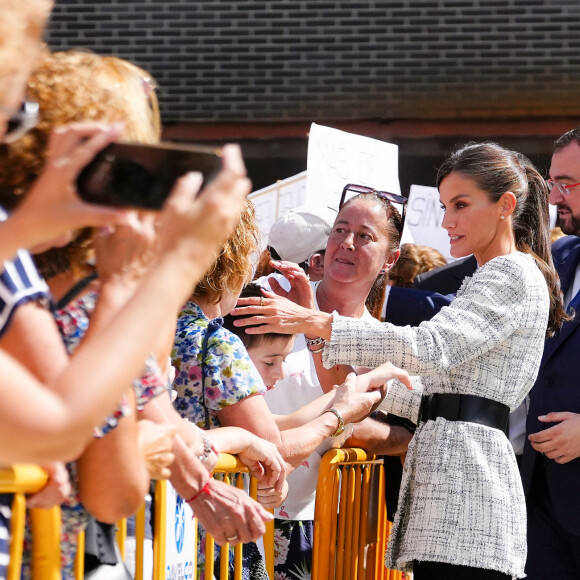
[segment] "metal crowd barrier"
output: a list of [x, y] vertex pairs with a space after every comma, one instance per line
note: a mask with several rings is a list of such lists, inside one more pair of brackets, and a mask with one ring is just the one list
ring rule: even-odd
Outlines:
[[[22, 464], [0, 469], [0, 493], [10, 493], [14, 495], [11, 507], [11, 526], [10, 559], [6, 576], [7, 580], [20, 580], [24, 534], [26, 518], [26, 494], [36, 492], [42, 489], [47, 481], [47, 474], [43, 469], [35, 465]], [[42, 577], [37, 574], [42, 574], [54, 567], [55, 561], [51, 556], [51, 543], [54, 539], [54, 529], [50, 523], [51, 518], [59, 516], [59, 508], [52, 510], [33, 510], [33, 529], [42, 529], [48, 524], [45, 534], [39, 534], [38, 556], [37, 567], [32, 569], [36, 579]], [[56, 560], [58, 576], [44, 575], [43, 579], [60, 580], [60, 561]], [[57, 539], [57, 546], [60, 546], [60, 538], [58, 534]]]
[[[384, 501], [384, 470], [382, 462], [360, 449], [336, 449], [327, 452], [321, 461], [316, 498], [312, 580], [338, 579], [351, 580], [402, 580], [401, 573], [385, 569], [383, 560], [389, 528]], [[13, 493], [10, 559], [7, 580], [20, 580], [20, 572], [26, 508], [25, 494], [41, 490], [47, 479], [45, 472], [38, 466], [20, 465], [0, 470], [0, 493]], [[60, 580], [60, 509], [31, 510], [34, 544], [32, 563], [33, 579], [38, 580]], [[156, 483], [154, 506], [153, 563], [153, 580], [165, 580], [167, 569], [165, 549], [167, 509], [166, 499], [167, 483], [162, 481]], [[249, 490], [251, 497], [256, 498], [256, 480], [250, 477], [247, 468], [233, 455], [221, 454], [213, 475], [231, 485]], [[215, 570], [215, 545], [212, 537], [207, 534], [205, 550], [205, 578], [215, 577], [221, 580], [228, 580], [228, 558], [220, 557], [220, 570]], [[136, 547], [135, 580], [143, 580], [144, 569], [145, 511], [144, 505], [136, 515]], [[267, 570], [270, 578], [274, 579], [274, 522], [270, 521], [263, 539]], [[221, 551], [233, 550], [234, 580], [242, 579], [242, 545], [226, 546]], [[126, 520], [119, 522], [117, 537], [122, 556], [125, 557]], [[78, 580], [84, 578], [83, 557], [77, 557], [75, 572]], [[78, 549], [79, 555], [84, 554], [84, 536], [80, 535]]]
[[318, 479], [315, 512], [312, 580], [332, 579], [341, 580], [401, 580], [401, 572], [387, 570], [384, 565], [384, 556], [390, 524], [387, 519], [384, 492], [384, 467], [382, 461], [360, 449], [345, 449], [330, 449], [322, 458]]
[[[155, 525], [153, 537], [153, 580], [165, 580], [166, 564], [165, 548], [166, 530], [164, 523], [167, 517], [166, 506], [165, 482], [161, 481], [156, 483], [155, 500]], [[257, 481], [249, 475], [247, 467], [236, 457], [231, 455], [222, 453], [214, 470], [213, 477], [242, 489], [249, 483], [249, 492], [251, 497], [255, 499], [257, 490]], [[228, 564], [229, 558], [222, 556], [226, 551], [233, 550], [234, 558], [234, 580], [242, 580], [242, 544], [231, 546], [227, 544], [221, 547], [220, 570], [214, 570], [215, 560], [215, 544], [213, 538], [207, 533], [205, 551], [205, 577], [210, 579], [214, 576], [220, 580], [228, 580]], [[273, 580], [274, 574], [274, 521], [266, 523], [267, 530], [263, 538], [265, 553], [265, 563], [268, 574]], [[141, 580], [140, 576], [136, 575], [136, 580]]]

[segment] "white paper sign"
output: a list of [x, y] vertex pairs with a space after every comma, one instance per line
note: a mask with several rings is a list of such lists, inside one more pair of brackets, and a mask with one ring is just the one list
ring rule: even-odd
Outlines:
[[305, 171], [294, 176], [278, 182], [272, 185], [252, 193], [248, 196], [252, 201], [255, 207], [256, 215], [261, 235], [261, 241], [262, 249], [266, 247], [269, 232], [271, 227], [278, 217], [282, 215], [292, 208], [306, 204], [306, 178], [307, 172]]
[[196, 535], [192, 509], [176, 492], [172, 485], [167, 481], [166, 490], [167, 513], [166, 522], [166, 544], [165, 549], [166, 559], [164, 568], [165, 572], [165, 580], [194, 580], [196, 576], [195, 564], [196, 560]]
[[410, 191], [405, 224], [405, 232], [409, 231], [415, 243], [432, 247], [441, 252], [447, 260], [451, 259], [448, 233], [441, 225], [444, 213], [440, 203], [438, 188], [418, 185], [412, 185]]
[[398, 176], [398, 149], [396, 145], [322, 126], [313, 123], [310, 130], [307, 165], [308, 174], [306, 192], [306, 203], [318, 203], [337, 209], [342, 190], [347, 183], [370, 186], [375, 189], [388, 191], [400, 195], [400, 186]]

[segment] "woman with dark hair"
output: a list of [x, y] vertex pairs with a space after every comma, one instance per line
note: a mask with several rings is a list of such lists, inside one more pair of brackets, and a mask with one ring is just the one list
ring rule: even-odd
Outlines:
[[[469, 144], [452, 155], [440, 169], [437, 182], [445, 215], [442, 226], [449, 232], [452, 257], [474, 254], [480, 268], [465, 282], [452, 303], [419, 327], [398, 327], [385, 323], [363, 323], [351, 318], [301, 308], [270, 293], [265, 296], [262, 307], [252, 306], [245, 312], [265, 315], [239, 321], [239, 325], [263, 324], [248, 332], [297, 331], [326, 339], [322, 355], [326, 366], [348, 363], [372, 366], [388, 360], [422, 379], [423, 394], [392, 384], [382, 408], [419, 424], [407, 454], [397, 514], [387, 556], [388, 565], [414, 572], [415, 580], [450, 578], [523, 578], [526, 555], [526, 518], [524, 498], [514, 454], [505, 433], [509, 413], [521, 403], [536, 378], [546, 335], [555, 332], [565, 317], [559, 284], [550, 255], [547, 187], [538, 172], [517, 154], [492, 143]], [[255, 298], [244, 303], [256, 305]]]

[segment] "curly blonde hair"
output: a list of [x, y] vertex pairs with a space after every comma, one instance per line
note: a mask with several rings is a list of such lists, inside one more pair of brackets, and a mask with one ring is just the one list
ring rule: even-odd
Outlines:
[[[147, 72], [129, 62], [115, 57], [101, 56], [86, 51], [68, 51], [52, 53], [44, 52], [37, 67], [28, 80], [28, 98], [39, 102], [41, 121], [32, 131], [17, 141], [0, 149], [0, 204], [8, 210], [16, 207], [40, 172], [45, 162], [46, 150], [50, 133], [56, 127], [73, 122], [89, 120], [108, 122], [123, 121], [125, 125], [122, 140], [151, 144], [158, 142], [160, 137], [160, 119], [153, 81]], [[53, 248], [35, 257], [39, 270], [47, 278], [70, 269], [75, 271], [92, 256], [91, 229], [75, 232], [73, 240], [66, 246]], [[24, 0], [30, 4], [38, 0]]]
[[53, 5], [52, 0], [0, 0], [0, 12], [2, 16], [0, 20], [0, 103], [4, 103], [5, 98], [15, 87], [15, 83], [24, 82], [26, 76], [33, 67], [41, 46], [41, 39], [45, 24]]
[[115, 57], [101, 56], [81, 50], [42, 54], [38, 67], [28, 80], [28, 96], [39, 103], [41, 121], [32, 131], [11, 145], [3, 148], [3, 153], [0, 157], [0, 203], [10, 210], [17, 205], [44, 165], [47, 145], [50, 133], [56, 127], [73, 122], [90, 120], [108, 122], [122, 121], [125, 125], [122, 140], [149, 144], [158, 142], [160, 138], [160, 121], [157, 101], [154, 90], [154, 82], [148, 73], [131, 63]]
[[253, 266], [258, 255], [259, 237], [258, 225], [253, 204], [250, 200], [246, 200], [240, 219], [234, 231], [223, 247], [216, 261], [196, 287], [193, 294], [193, 299], [202, 298], [217, 305], [225, 293], [235, 294], [240, 292], [243, 285], [251, 279]]

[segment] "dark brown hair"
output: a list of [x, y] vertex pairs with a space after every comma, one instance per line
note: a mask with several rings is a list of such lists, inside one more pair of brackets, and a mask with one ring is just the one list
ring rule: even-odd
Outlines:
[[557, 139], [554, 144], [554, 153], [559, 151], [567, 146], [572, 143], [576, 143], [580, 147], [580, 126], [567, 132]]
[[[295, 335], [291, 334], [279, 333], [249, 334], [245, 332], [245, 327], [238, 327], [234, 325], [234, 320], [249, 317], [245, 314], [235, 316], [230, 313], [224, 316], [224, 322], [223, 327], [239, 337], [243, 344], [248, 349], [258, 346], [264, 342], [271, 342], [282, 337], [291, 338]], [[253, 282], [244, 286], [240, 295], [241, 298], [256, 297], [262, 297], [261, 285]]]
[[546, 281], [550, 296], [550, 308], [547, 335], [551, 336], [558, 331], [563, 321], [569, 319], [563, 307], [563, 298], [558, 277], [553, 264], [551, 252], [549, 220], [548, 191], [545, 181], [525, 156], [519, 153], [505, 149], [494, 143], [487, 142], [478, 144], [472, 143], [468, 144], [452, 154], [440, 167], [437, 177], [437, 188], [443, 179], [452, 173], [458, 173], [473, 180], [477, 187], [486, 193], [492, 202], [497, 202], [505, 192], [511, 192], [515, 195], [517, 202], [512, 218], [514, 235], [517, 249], [533, 256]]

